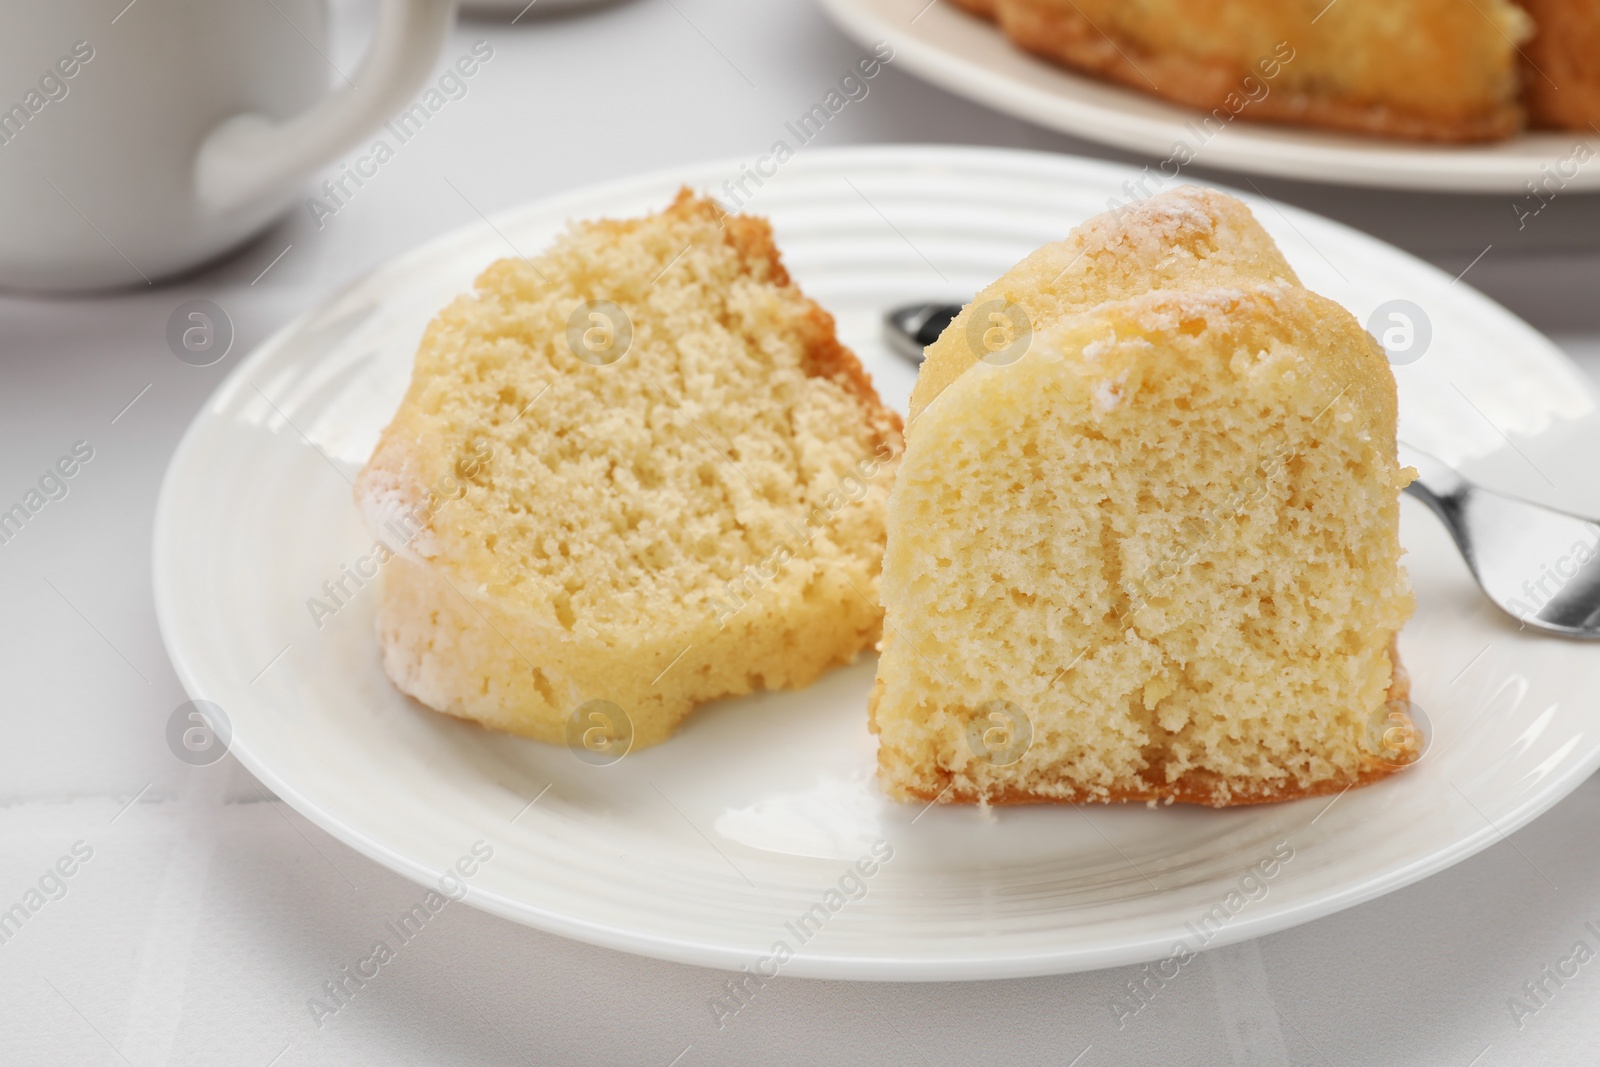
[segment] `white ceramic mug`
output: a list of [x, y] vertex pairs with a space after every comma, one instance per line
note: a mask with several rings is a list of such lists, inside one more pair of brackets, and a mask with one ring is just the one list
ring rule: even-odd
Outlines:
[[337, 74], [326, 57], [326, 0], [0, 0], [0, 287], [40, 291], [83, 290], [145, 284], [215, 257], [259, 231], [290, 204], [302, 179], [352, 146], [402, 106], [428, 76], [453, 23], [455, 0], [380, 0], [374, 39], [358, 69]]

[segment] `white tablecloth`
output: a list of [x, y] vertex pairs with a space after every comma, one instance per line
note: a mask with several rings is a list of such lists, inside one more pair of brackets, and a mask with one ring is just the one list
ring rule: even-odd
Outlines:
[[[1262, 940], [1208, 953], [1120, 1028], [1112, 1008], [1132, 970], [973, 984], [890, 985], [779, 979], [719, 1031], [709, 1006], [722, 974], [591, 948], [452, 905], [334, 1015], [316, 1020], [306, 1003], [420, 897], [421, 889], [345, 848], [260, 788], [233, 760], [195, 769], [175, 760], [163, 737], [168, 715], [184, 699], [156, 634], [149, 578], [151, 520], [161, 474], [184, 426], [240, 355], [288, 319], [379, 262], [438, 233], [530, 199], [649, 168], [764, 152], [786, 120], [808, 109], [861, 54], [806, 0], [634, 0], [580, 14], [460, 25], [445, 59], [486, 38], [496, 51], [469, 89], [322, 225], [301, 209], [238, 254], [188, 279], [91, 299], [0, 298], [0, 499], [19, 495], [77, 439], [91, 441], [96, 457], [1, 555], [0, 910], [43, 887], [44, 905], [0, 947], [0, 1064], [276, 1064], [831, 1063], [894, 1064], [1049, 1063], [1496, 1065], [1600, 1063], [1600, 961], [1557, 983], [1546, 974], [1600, 923], [1600, 782], [1592, 781], [1529, 828], [1448, 872], [1364, 906]], [[1256, 179], [1262, 190], [1381, 235], [1467, 278], [1548, 332], [1593, 373], [1600, 367], [1600, 197], [1563, 194], [1520, 229], [1511, 197], [1396, 194]], [[827, 143], [938, 141], [1008, 145], [1131, 159], [1026, 125], [928, 87], [890, 65], [822, 136]], [[233, 356], [203, 370], [175, 360], [163, 337], [170, 311], [197, 296], [220, 303], [237, 327]], [[332, 63], [354, 65], [364, 27], [362, 7], [341, 8]]]

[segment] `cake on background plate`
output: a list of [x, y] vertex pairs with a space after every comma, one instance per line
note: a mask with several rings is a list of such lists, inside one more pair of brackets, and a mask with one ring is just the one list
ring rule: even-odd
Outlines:
[[1535, 36], [1522, 48], [1527, 109], [1534, 125], [1599, 134], [1600, 118], [1600, 0], [1518, 0], [1535, 22]]
[[1510, 137], [1525, 125], [1524, 99], [1535, 123], [1584, 130], [1596, 120], [1595, 95], [1600, 79], [1593, 46], [1600, 35], [1600, 3], [1595, 0], [1320, 0], [956, 0], [959, 6], [997, 23], [1015, 45], [1085, 73], [1230, 119], [1283, 122], [1423, 141], [1472, 142]]
[[1398, 541], [1398, 495], [1407, 478], [1395, 461], [1396, 393], [1384, 353], [1344, 308], [1305, 289], [1245, 206], [1220, 194], [1184, 188], [1089, 221], [1063, 242], [1039, 250], [979, 295], [928, 350], [890, 503], [883, 581], [885, 631], [871, 710], [883, 786], [895, 798], [970, 802], [1174, 800], [1222, 806], [1332, 792], [1385, 775], [1404, 763], [1373, 752], [1368, 726], [1406, 696], [1394, 638], [1413, 608]]
[[633, 748], [660, 742], [698, 704], [722, 696], [805, 684], [878, 640], [877, 592], [887, 492], [901, 446], [900, 418], [881, 404], [855, 356], [836, 340], [832, 318], [791, 283], [764, 219], [733, 215], [684, 191], [666, 211], [638, 219], [577, 224], [538, 258], [499, 260], [429, 325], [418, 351], [409, 390], [357, 482], [357, 496], [373, 530], [403, 550], [387, 565], [378, 620], [384, 667], [398, 687], [434, 709], [549, 742], [568, 741], [575, 711], [604, 700], [627, 715]]

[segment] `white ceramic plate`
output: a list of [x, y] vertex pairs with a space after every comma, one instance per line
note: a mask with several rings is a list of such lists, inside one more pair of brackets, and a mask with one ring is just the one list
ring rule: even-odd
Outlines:
[[[870, 656], [804, 690], [726, 701], [699, 711], [677, 738], [603, 768], [587, 765], [568, 750], [493, 733], [434, 714], [397, 694], [381, 671], [373, 633], [374, 585], [361, 588], [319, 629], [306, 604], [370, 550], [348, 483], [400, 398], [423, 323], [494, 257], [540, 249], [568, 218], [658, 210], [681, 183], [715, 190], [740, 164], [684, 168], [536, 204], [444, 237], [393, 262], [291, 323], [242, 362], [197, 417], [174, 457], [162, 491], [155, 532], [154, 581], [162, 632], [184, 686], [231, 716], [234, 754], [288, 803], [355, 849], [425, 884], [484, 839], [495, 854], [470, 880], [470, 903], [519, 922], [618, 949], [730, 969], [760, 961], [780, 939], [798, 952], [783, 974], [857, 979], [956, 979], [1053, 973], [1163, 957], [1214, 907], [1215, 945], [1299, 924], [1415, 881], [1494, 843], [1556, 802], [1600, 764], [1600, 658], [1591, 647], [1523, 636], [1484, 604], [1444, 534], [1425, 512], [1407, 507], [1404, 530], [1420, 606], [1401, 647], [1437, 736], [1425, 761], [1402, 776], [1341, 797], [1236, 810], [1034, 807], [1000, 810], [896, 805], [879, 795], [864, 707], [875, 667]], [[802, 152], [749, 205], [773, 218], [786, 259], [803, 287], [832, 310], [888, 400], [903, 408], [914, 374], [879, 343], [880, 310], [911, 298], [967, 297], [1027, 252], [1097, 211], [1128, 175], [1122, 168], [1052, 155], [949, 147]], [[1592, 393], [1551, 343], [1483, 297], [1385, 244], [1304, 212], [1253, 201], [1305, 281], [1365, 315], [1398, 295], [1429, 309], [1436, 351], [1399, 370], [1408, 429], [1417, 443], [1457, 460], [1504, 445], [1463, 397], [1516, 433], [1553, 434], [1594, 411]], [[829, 912], [827, 892], [881, 839], [894, 851], [859, 898]], [[1230, 891], [1276, 848], [1294, 853], [1248, 900], [1229, 912]], [[820, 903], [828, 921], [803, 945], [788, 925]]]
[[896, 49], [893, 63], [949, 91], [1047, 127], [1160, 160], [1169, 159], [1180, 141], [1194, 150], [1196, 164], [1255, 174], [1376, 187], [1526, 195], [1525, 181], [1542, 182], [1541, 166], [1576, 172], [1561, 187], [1571, 190], [1600, 188], [1600, 168], [1571, 159], [1575, 146], [1587, 140], [1592, 152], [1600, 152], [1600, 137], [1563, 131], [1526, 133], [1502, 142], [1471, 146], [1440, 146], [1362, 137], [1312, 129], [1239, 121], [1205, 141], [1191, 128], [1201, 113], [1070, 71], [1015, 48], [993, 24], [964, 12], [944, 0], [823, 0], [821, 5], [846, 32], [865, 47], [886, 40]]

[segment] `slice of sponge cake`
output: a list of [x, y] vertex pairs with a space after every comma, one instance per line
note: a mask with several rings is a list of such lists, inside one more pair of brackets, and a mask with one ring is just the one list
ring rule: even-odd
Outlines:
[[998, 802], [1160, 799], [1227, 805], [1335, 791], [1383, 775], [1404, 761], [1374, 750], [1369, 735], [1405, 693], [1393, 642], [1412, 605], [1399, 557], [1395, 383], [1382, 351], [1343, 307], [1305, 290], [1241, 203], [1188, 188], [1088, 222], [1063, 243], [1038, 251], [980, 295], [929, 350], [890, 507], [884, 574], [885, 635], [872, 707], [882, 783], [896, 797]]
[[[375, 531], [405, 531], [406, 549], [386, 568], [379, 623], [384, 666], [396, 685], [434, 709], [547, 741], [570, 740], [572, 723], [623, 732], [615, 708], [625, 714], [634, 748], [662, 741], [696, 704], [726, 695], [805, 684], [878, 640], [877, 592], [887, 493], [901, 447], [899, 418], [881, 404], [856, 357], [836, 341], [832, 318], [791, 283], [763, 219], [732, 215], [686, 191], [664, 212], [643, 218], [576, 225], [539, 258], [498, 261], [427, 327], [408, 392], [358, 481], [358, 496]], [[578, 713], [596, 700], [608, 707], [601, 719]]]

